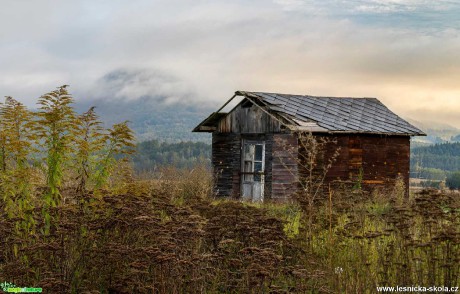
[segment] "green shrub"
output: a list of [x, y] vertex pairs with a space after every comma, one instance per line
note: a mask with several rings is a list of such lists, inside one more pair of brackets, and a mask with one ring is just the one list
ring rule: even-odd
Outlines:
[[448, 175], [446, 182], [447, 187], [448, 187], [453, 190], [456, 189], [460, 189], [460, 171], [456, 172], [454, 172]]

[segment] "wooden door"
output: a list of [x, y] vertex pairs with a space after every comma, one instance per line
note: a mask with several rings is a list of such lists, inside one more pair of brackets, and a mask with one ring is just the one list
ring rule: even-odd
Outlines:
[[264, 182], [265, 160], [265, 143], [262, 141], [258, 141], [244, 140], [243, 142], [241, 174], [241, 194], [243, 199], [255, 202], [258, 201], [263, 201], [264, 193]]

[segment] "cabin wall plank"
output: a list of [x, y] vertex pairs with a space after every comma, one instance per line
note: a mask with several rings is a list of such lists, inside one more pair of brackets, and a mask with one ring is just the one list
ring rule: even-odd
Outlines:
[[241, 103], [232, 111], [219, 121], [217, 128], [218, 133], [252, 134], [258, 134], [275, 133], [280, 131], [280, 123], [265, 112], [261, 110], [259, 106], [253, 105], [249, 107], [243, 107]]
[[272, 149], [272, 162], [271, 171], [272, 175], [271, 180], [272, 180], [271, 189], [271, 199], [274, 201], [287, 201], [297, 192], [298, 188], [297, 174], [298, 170], [297, 159], [298, 145], [297, 136], [294, 134], [274, 134], [272, 141], [273, 146]]
[[383, 189], [389, 189], [393, 187], [396, 180], [400, 177], [406, 186], [406, 193], [408, 196], [409, 178], [410, 152], [410, 140], [408, 136], [355, 135], [341, 135], [329, 136], [319, 135], [317, 137], [327, 137], [332, 140], [336, 140], [337, 144], [330, 143], [326, 149], [326, 158], [330, 158], [335, 151], [340, 148], [339, 155], [333, 165], [329, 170], [324, 181], [325, 185], [338, 183], [339, 181], [356, 183], [362, 180], [362, 186], [364, 190], [371, 191], [376, 188]]
[[239, 162], [241, 146], [241, 140], [239, 135], [233, 134], [220, 134], [214, 133], [212, 137], [212, 161], [214, 181], [215, 181], [214, 186], [216, 196], [226, 196], [237, 197], [239, 194], [239, 184], [240, 186], [239, 178], [240, 166]]

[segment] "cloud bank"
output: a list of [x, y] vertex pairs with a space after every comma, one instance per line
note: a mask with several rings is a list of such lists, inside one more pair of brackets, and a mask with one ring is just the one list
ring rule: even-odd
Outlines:
[[230, 97], [235, 90], [248, 90], [338, 96], [377, 97], [397, 113], [419, 119], [428, 118], [460, 126], [460, 62], [459, 5], [451, 1], [398, 0], [344, 1], [334, 0], [216, 1], [187, 1], [183, 0], [157, 1], [140, 0], [132, 1], [51, 1], [29, 2], [5, 0], [7, 9], [0, 11], [2, 25], [0, 29], [0, 88], [2, 95], [11, 95], [30, 104], [40, 95], [62, 84], [71, 84], [71, 91], [80, 99], [137, 99], [141, 97], [151, 97], [166, 103], [203, 103], [216, 106]]

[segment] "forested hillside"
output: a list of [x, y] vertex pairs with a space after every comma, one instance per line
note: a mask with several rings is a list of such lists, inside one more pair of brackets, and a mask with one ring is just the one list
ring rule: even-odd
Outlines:
[[446, 171], [455, 171], [460, 170], [460, 143], [445, 143], [422, 147], [414, 148], [411, 152], [411, 171], [415, 172], [417, 168], [434, 168]]
[[158, 140], [151, 140], [138, 143], [137, 148], [137, 152], [134, 156], [133, 159], [135, 170], [139, 172], [144, 171], [152, 171], [159, 167], [168, 165], [180, 168], [190, 168], [200, 163], [208, 165], [210, 163], [211, 153], [211, 147], [209, 144], [201, 142], [187, 142], [173, 143], [161, 142]]

